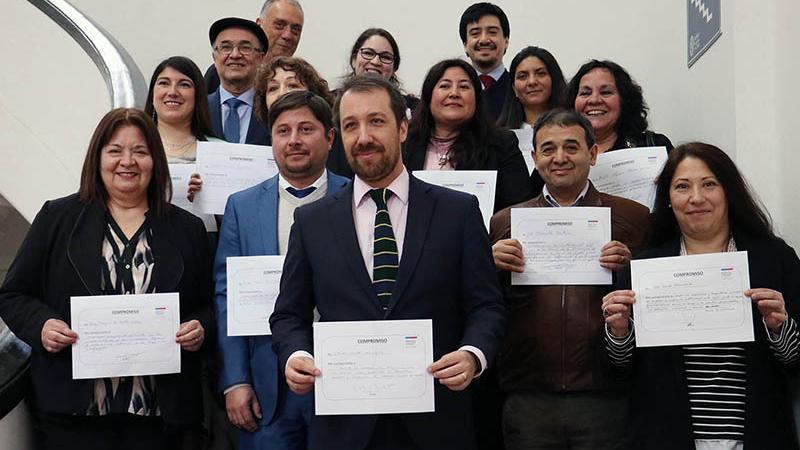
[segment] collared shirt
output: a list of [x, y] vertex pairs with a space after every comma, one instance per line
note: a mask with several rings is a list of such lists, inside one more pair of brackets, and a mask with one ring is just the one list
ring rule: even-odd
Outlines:
[[240, 133], [239, 143], [245, 143], [252, 114], [255, 94], [255, 88], [252, 87], [238, 96], [232, 94], [220, 86], [220, 97], [222, 120], [223, 128], [231, 109], [225, 102], [230, 98], [235, 97], [244, 103], [237, 108], [239, 117]]
[[[359, 245], [367, 271], [372, 279], [373, 265], [374, 227], [377, 206], [369, 195], [369, 191], [374, 189], [356, 175], [353, 182], [353, 211], [355, 227]], [[407, 171], [403, 170], [400, 175], [386, 187], [394, 193], [387, 201], [390, 219], [398, 250], [398, 263], [402, 257], [403, 245], [407, 221], [410, 177]]]
[[[546, 185], [542, 188], [542, 194], [544, 198], [550, 206], [557, 207], [563, 207], [555, 199], [550, 193]], [[588, 191], [589, 185], [589, 181], [587, 180], [586, 184], [581, 192], [570, 206], [570, 207], [578, 205], [584, 198]]]
[[485, 74], [490, 76], [495, 80], [493, 81], [497, 82], [501, 76], [504, 74], [506, 70], [505, 66], [501, 63], [500, 65], [490, 72], [486, 73], [481, 72], [481, 71], [476, 68], [476, 72], [480, 75], [484, 75]]

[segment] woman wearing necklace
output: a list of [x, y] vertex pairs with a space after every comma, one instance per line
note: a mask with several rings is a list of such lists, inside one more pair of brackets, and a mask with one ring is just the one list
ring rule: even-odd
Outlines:
[[[46, 202], [38, 213], [0, 289], [0, 315], [14, 333], [32, 347], [30, 403], [42, 449], [196, 449], [202, 444], [201, 360], [213, 346], [215, 329], [212, 310], [211, 252], [200, 219], [169, 203], [170, 181], [164, 149], [153, 121], [140, 110], [120, 108], [107, 113], [94, 132], [85, 158], [78, 193]], [[174, 337], [175, 350], [180, 349], [180, 371], [176, 373], [74, 380], [71, 363], [72, 347], [81, 337], [74, 331], [70, 308], [71, 297], [158, 293], [179, 292], [180, 327]]]
[[529, 175], [516, 138], [512, 132], [498, 129], [488, 115], [480, 81], [474, 69], [467, 62], [457, 59], [443, 60], [431, 68], [424, 81], [419, 104], [412, 116], [404, 153], [405, 166], [410, 170], [497, 170], [497, 180], [494, 210], [498, 210], [531, 198]]
[[[205, 87], [202, 74], [197, 66], [190, 59], [179, 56], [173, 56], [161, 62], [155, 69], [151, 78], [145, 111], [156, 122], [165, 150], [168, 163], [194, 163], [196, 159], [197, 141], [216, 140], [211, 129], [207, 102], [204, 95]], [[182, 196], [183, 189], [178, 190]]]

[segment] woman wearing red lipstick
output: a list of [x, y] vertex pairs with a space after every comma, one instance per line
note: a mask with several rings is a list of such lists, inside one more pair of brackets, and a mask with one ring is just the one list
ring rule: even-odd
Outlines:
[[408, 136], [404, 149], [404, 163], [409, 170], [497, 170], [497, 183], [494, 210], [496, 211], [531, 198], [531, 189], [527, 167], [518, 146], [518, 141], [512, 132], [499, 129], [489, 117], [481, 83], [475, 71], [467, 62], [457, 59], [449, 59], [436, 64], [429, 71], [423, 83], [420, 101], [410, 121]]
[[571, 105], [591, 122], [595, 133], [599, 153], [623, 148], [665, 146], [669, 152], [674, 146], [666, 136], [648, 130], [647, 114], [648, 108], [644, 100], [641, 88], [622, 67], [611, 61], [591, 60], [580, 67], [568, 85], [566, 104]]
[[[83, 166], [78, 194], [46, 202], [34, 220], [0, 290], [0, 315], [14, 333], [31, 346], [32, 407], [43, 449], [154, 449], [199, 448], [202, 410], [200, 367], [204, 344], [214, 328], [211, 312], [211, 253], [201, 220], [169, 203], [170, 181], [165, 153], [155, 123], [140, 110], [119, 108], [105, 115], [93, 134]], [[71, 328], [70, 297], [160, 293], [177, 291], [180, 295], [180, 326], [174, 340], [181, 350], [181, 372], [172, 374], [88, 379], [72, 379], [71, 348], [80, 338]]]
[[[661, 449], [798, 449], [787, 381], [795, 379], [800, 347], [797, 324], [800, 300], [800, 262], [794, 250], [773, 233], [768, 215], [757, 202], [732, 160], [719, 148], [704, 143], [688, 143], [673, 149], [658, 180], [649, 247], [639, 258], [649, 258], [735, 251], [747, 251], [751, 288], [743, 294], [751, 299], [755, 341], [685, 346], [635, 348], [635, 333], [630, 325], [630, 312], [635, 299], [635, 291], [618, 289], [604, 297], [602, 306], [607, 327], [606, 344], [612, 364], [633, 375], [634, 448]], [[630, 280], [623, 276], [619, 284], [629, 289]]]

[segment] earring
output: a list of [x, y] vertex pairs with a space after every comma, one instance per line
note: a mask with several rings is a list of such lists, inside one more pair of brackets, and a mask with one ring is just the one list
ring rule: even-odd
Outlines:
[[671, 203], [668, 203], [667, 207], [668, 205], [668, 209], [669, 207], [671, 210], [672, 206]]

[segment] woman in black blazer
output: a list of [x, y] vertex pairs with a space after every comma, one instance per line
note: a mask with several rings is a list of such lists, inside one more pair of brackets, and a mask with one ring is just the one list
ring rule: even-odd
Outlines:
[[[154, 123], [142, 111], [118, 108], [106, 114], [94, 132], [82, 170], [80, 193], [47, 202], [37, 215], [0, 290], [0, 314], [11, 330], [32, 347], [32, 383], [31, 402], [43, 448], [109, 449], [132, 448], [194, 448], [199, 444], [202, 404], [200, 389], [200, 354], [206, 342], [214, 343], [211, 311], [211, 256], [202, 222], [197, 217], [169, 204], [170, 181], [164, 150]], [[80, 337], [70, 329], [70, 296], [160, 293], [177, 291], [180, 295], [180, 327], [174, 341], [181, 347], [181, 373], [165, 375], [72, 380], [71, 347]]]
[[[629, 323], [631, 306], [635, 301], [635, 291], [619, 289], [605, 296], [602, 305], [607, 326], [607, 345], [611, 362], [633, 378], [634, 449], [692, 449], [697, 448], [798, 449], [787, 382], [795, 377], [800, 347], [797, 324], [800, 305], [800, 263], [795, 251], [773, 233], [769, 218], [754, 199], [736, 166], [721, 149], [707, 144], [691, 143], [675, 147], [658, 180], [649, 247], [638, 259], [732, 251], [747, 251], [751, 289], [743, 294], [751, 299], [755, 341], [683, 346], [635, 348], [635, 337]], [[622, 279], [620, 284], [629, 289], [630, 279]]]
[[529, 175], [515, 135], [509, 131], [499, 129], [488, 115], [480, 81], [475, 70], [467, 62], [457, 59], [450, 59], [438, 63], [431, 68], [424, 81], [419, 104], [413, 113], [404, 150], [404, 163], [409, 170], [497, 170], [497, 180], [494, 212], [532, 197]]

